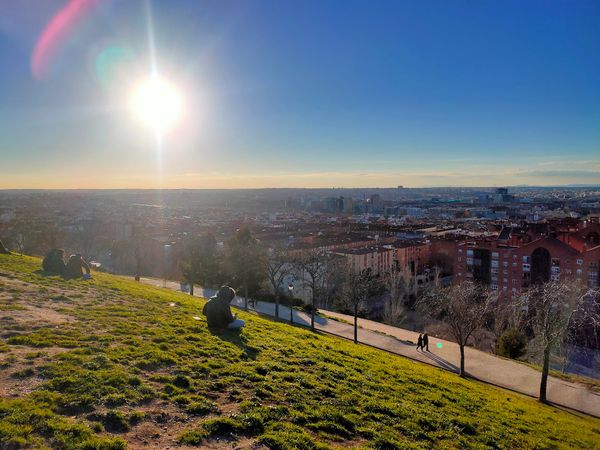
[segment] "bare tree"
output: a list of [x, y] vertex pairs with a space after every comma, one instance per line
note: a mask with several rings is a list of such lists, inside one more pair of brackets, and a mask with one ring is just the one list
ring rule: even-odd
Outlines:
[[330, 254], [327, 258], [327, 263], [324, 278], [322, 293], [320, 298], [321, 302], [321, 307], [328, 310], [336, 305], [344, 302], [344, 293], [348, 272], [348, 266], [346, 258], [343, 256]]
[[311, 293], [311, 330], [314, 331], [315, 316], [317, 305], [317, 299], [322, 290], [326, 278], [327, 262], [327, 256], [321, 250], [316, 249], [304, 252], [295, 259], [295, 266], [299, 273], [299, 278], [305, 287], [309, 289]]
[[275, 315], [276, 319], [279, 319], [279, 310], [282, 284], [286, 276], [290, 274], [292, 270], [288, 256], [282, 248], [276, 248], [271, 250], [270, 254], [269, 254], [267, 263], [265, 266], [267, 279], [274, 292], [275, 298]]
[[244, 308], [248, 310], [248, 295], [249, 291], [256, 293], [265, 276], [266, 254], [264, 250], [260, 245], [257, 239], [253, 237], [250, 229], [246, 225], [237, 231], [235, 235], [231, 237], [227, 243], [226, 252], [226, 263], [231, 280], [236, 284], [236, 287], [242, 287], [244, 291]]
[[549, 282], [533, 286], [521, 296], [520, 302], [535, 336], [530, 345], [536, 353], [541, 354], [542, 364], [542, 371], [539, 395], [539, 402], [547, 403], [547, 383], [551, 352], [564, 343], [571, 329], [576, 329], [581, 323], [592, 320], [598, 323], [598, 308], [597, 299], [598, 293], [592, 291], [575, 281], [549, 281]]
[[31, 243], [34, 239], [35, 230], [33, 219], [26, 217], [21, 217], [13, 223], [12, 228], [9, 238], [18, 253], [24, 254], [30, 249]]
[[488, 328], [493, 334], [496, 345], [499, 341], [501, 336], [509, 329], [517, 329], [521, 318], [519, 312], [520, 309], [518, 303], [510, 299], [497, 297], [491, 306], [492, 310], [491, 318], [492, 320]]
[[422, 314], [435, 320], [440, 320], [448, 326], [460, 349], [460, 369], [459, 374], [461, 378], [465, 376], [464, 364], [465, 354], [465, 348], [472, 334], [484, 325], [488, 318], [495, 298], [495, 293], [480, 285], [470, 282], [465, 282], [458, 285], [454, 285], [444, 289], [434, 289], [419, 299], [417, 306]]
[[367, 298], [374, 284], [374, 277], [370, 268], [357, 271], [350, 268], [347, 277], [344, 300], [352, 310], [354, 319], [354, 343], [358, 343], [358, 315], [360, 306]]
[[416, 278], [407, 267], [405, 269], [397, 271], [393, 271], [387, 275], [385, 282], [388, 293], [388, 298], [384, 306], [383, 319], [384, 323], [394, 326], [400, 326], [406, 319], [406, 306], [412, 299], [416, 298], [418, 287]]
[[181, 260], [181, 267], [184, 280], [190, 284], [190, 295], [194, 296], [194, 285], [198, 283], [205, 287], [210, 283], [213, 278], [213, 274], [218, 265], [218, 261], [216, 257], [217, 247], [217, 243], [215, 237], [210, 233], [206, 233], [200, 236], [187, 239], [183, 244], [183, 252]]

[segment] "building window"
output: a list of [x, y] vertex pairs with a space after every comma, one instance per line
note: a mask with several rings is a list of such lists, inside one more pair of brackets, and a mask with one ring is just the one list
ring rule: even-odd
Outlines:
[[583, 259], [577, 259], [576, 262], [577, 265], [582, 265], [583, 263]]
[[523, 263], [522, 268], [524, 272], [529, 272], [530, 270], [530, 264], [524, 264]]
[[582, 269], [577, 269], [576, 271], [576, 275], [578, 278], [581, 277], [582, 273]]
[[598, 272], [596, 271], [589, 271], [588, 274], [588, 287], [595, 288], [599, 287], [598, 286]]
[[497, 284], [491, 284], [490, 287], [491, 290], [496, 291], [498, 288]]
[[528, 256], [523, 256], [523, 263], [525, 263], [529, 264], [530, 262], [530, 257]]
[[499, 253], [497, 252], [492, 252], [492, 259], [498, 259], [499, 255]]
[[466, 253], [468, 257], [469, 256], [473, 256], [473, 251], [472, 249], [468, 249]]
[[504, 268], [508, 267], [509, 264], [508, 261], [504, 261], [503, 263], [503, 267], [506, 267]]

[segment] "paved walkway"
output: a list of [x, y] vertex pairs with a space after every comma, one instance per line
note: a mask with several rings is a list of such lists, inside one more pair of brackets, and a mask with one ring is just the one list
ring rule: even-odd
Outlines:
[[[457, 373], [460, 360], [458, 344], [430, 336], [428, 352], [416, 351], [418, 333], [359, 318], [359, 327], [358, 336], [361, 343], [365, 344]], [[465, 351], [465, 369], [469, 376], [485, 382], [534, 397], [538, 396], [541, 373], [525, 365], [468, 347]], [[600, 395], [583, 385], [566, 381], [553, 377], [549, 377], [547, 395], [549, 400], [555, 404], [595, 416], [600, 418]], [[352, 316], [330, 311], [320, 310], [325, 317], [316, 316], [315, 327], [319, 330], [348, 339], [353, 339]], [[143, 283], [180, 291], [179, 283], [149, 278], [141, 278]], [[275, 316], [275, 304], [266, 302], [258, 302], [253, 309], [259, 313], [271, 316]], [[294, 323], [306, 326], [310, 326], [310, 315], [298, 310], [293, 310]], [[290, 308], [281, 304], [279, 314], [281, 320], [290, 321]], [[197, 288], [194, 295], [207, 298], [214, 295], [214, 290]], [[231, 304], [243, 308], [243, 299], [237, 296]]]

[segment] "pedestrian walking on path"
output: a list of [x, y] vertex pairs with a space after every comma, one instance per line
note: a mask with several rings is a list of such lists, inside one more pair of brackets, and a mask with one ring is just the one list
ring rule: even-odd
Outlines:
[[426, 332], [423, 336], [423, 343], [422, 348], [424, 347], [426, 351], [429, 351], [428, 342], [428, 335]]
[[420, 348], [422, 351], [423, 347], [423, 337], [420, 333], [418, 339], [417, 344], [417, 348], [416, 346], [417, 352]]

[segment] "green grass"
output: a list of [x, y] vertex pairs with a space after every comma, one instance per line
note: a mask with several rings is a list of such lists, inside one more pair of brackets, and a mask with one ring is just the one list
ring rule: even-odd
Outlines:
[[[135, 427], [166, 424], [178, 432], [174, 440], [183, 446], [242, 440], [278, 449], [356, 448], [492, 448], [523, 449], [600, 448], [600, 421], [541, 405], [535, 400], [459, 377], [445, 371], [342, 340], [245, 313], [238, 314], [248, 323], [242, 333], [210, 334], [204, 320], [196, 321], [203, 302], [184, 294], [146, 286], [118, 277], [95, 272], [93, 281], [67, 281], [37, 273], [40, 262], [34, 258], [0, 255], [0, 270], [30, 284], [28, 292], [18, 294], [15, 303], [25, 309], [31, 305], [47, 307], [71, 318], [65, 323], [17, 323], [10, 321], [11, 309], [0, 311], [0, 361], [10, 361], [6, 367], [0, 366], [0, 376], [14, 384], [36, 381], [35, 387], [18, 398], [0, 398], [0, 448], [124, 449]], [[145, 412], [154, 405], [171, 412], [163, 416]]]

